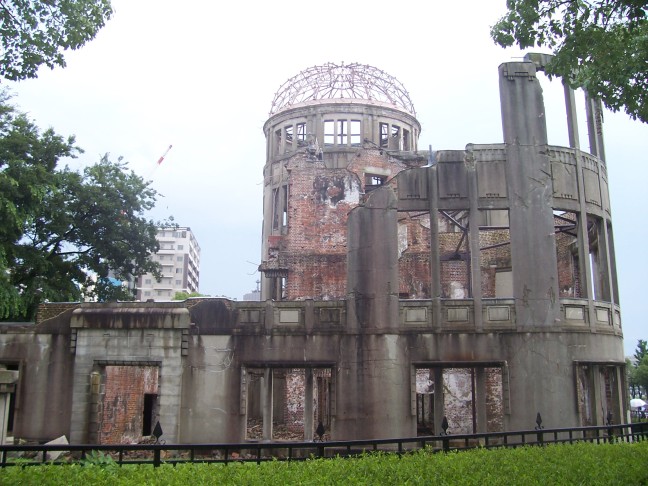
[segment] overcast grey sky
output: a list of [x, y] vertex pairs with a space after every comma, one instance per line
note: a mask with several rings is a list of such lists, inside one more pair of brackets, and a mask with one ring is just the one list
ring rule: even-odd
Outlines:
[[[408, 89], [422, 126], [419, 148], [462, 149], [469, 143], [498, 143], [502, 141], [497, 72], [498, 64], [521, 57], [519, 50], [497, 48], [489, 38], [489, 28], [505, 10], [505, 0], [467, 0], [460, 2], [399, 2], [376, 0], [332, 0], [325, 2], [250, 1], [228, 2], [145, 0], [114, 0], [115, 15], [95, 39], [79, 51], [67, 55], [67, 69], [41, 69], [38, 79], [9, 84], [15, 95], [14, 101], [43, 128], [51, 126], [62, 135], [75, 134], [85, 154], [70, 164], [76, 167], [97, 162], [103, 153], [124, 157], [135, 171], [149, 180], [162, 195], [151, 217], [159, 220], [172, 214], [179, 225], [192, 227], [201, 247], [201, 293], [239, 299], [254, 288], [260, 256], [262, 176], [266, 141], [262, 130], [275, 92], [284, 81], [309, 67], [328, 62], [357, 62], [378, 67], [400, 80]], [[638, 220], [646, 201], [648, 127], [620, 114], [606, 113], [604, 129], [609, 175], [626, 352], [631, 354], [639, 338], [648, 339], [643, 308], [648, 260], [646, 225]], [[550, 144], [568, 145], [560, 84], [546, 82], [545, 87]], [[156, 162], [170, 144], [174, 146], [158, 168]], [[586, 130], [581, 130], [581, 143], [586, 149]]]

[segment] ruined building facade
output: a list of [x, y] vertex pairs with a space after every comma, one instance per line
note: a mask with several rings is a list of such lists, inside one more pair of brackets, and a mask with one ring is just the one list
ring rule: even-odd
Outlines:
[[499, 66], [504, 143], [466, 146], [465, 150], [422, 152], [417, 146], [420, 127], [407, 92], [398, 81], [373, 67], [324, 65], [302, 72], [279, 89], [264, 129], [267, 136], [260, 302], [199, 298], [184, 302], [107, 304], [49, 304], [42, 307], [35, 326], [0, 324], [0, 366], [19, 373], [11, 399], [13, 436], [40, 441], [65, 434], [73, 442], [114, 442], [139, 440], [159, 420], [167, 442], [229, 442], [289, 438], [310, 439], [321, 421], [331, 439], [400, 437], [439, 433], [445, 416], [451, 433], [530, 429], [540, 413], [546, 428], [623, 422], [627, 408], [620, 311], [615, 274], [613, 237], [599, 103], [586, 98], [590, 152], [580, 149], [572, 90], [565, 89], [570, 147], [548, 145], [541, 86], [536, 75], [544, 59], [533, 57]]

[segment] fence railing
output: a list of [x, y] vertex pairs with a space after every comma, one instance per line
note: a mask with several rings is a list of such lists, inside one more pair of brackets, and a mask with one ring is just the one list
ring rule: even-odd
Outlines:
[[429, 436], [389, 439], [316, 442], [261, 442], [194, 444], [135, 444], [103, 445], [91, 444], [75, 445], [71, 444], [11, 445], [0, 445], [0, 467], [51, 464], [114, 462], [120, 465], [133, 464], [152, 464], [157, 467], [161, 464], [196, 463], [260, 462], [270, 460], [301, 460], [312, 458], [348, 457], [379, 451], [402, 454], [426, 448], [433, 452], [469, 449], [479, 447], [490, 448], [503, 447], [538, 446], [561, 443], [592, 442], [596, 443], [648, 441], [648, 422], [638, 423], [587, 427], [525, 430], [519, 431]]

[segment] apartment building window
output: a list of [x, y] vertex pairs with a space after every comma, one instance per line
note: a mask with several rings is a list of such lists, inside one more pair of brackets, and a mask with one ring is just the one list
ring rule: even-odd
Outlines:
[[179, 286], [182, 285], [182, 280], [176, 279], [175, 281], [175, 285]]
[[176, 274], [181, 274], [182, 272], [182, 268], [176, 268], [175, 271]]
[[179, 250], [183, 250], [183, 245], [179, 244], [178, 246], [177, 244], [177, 249]]
[[146, 285], [150, 285], [152, 283], [151, 279], [145, 279], [145, 283]]
[[179, 262], [182, 262], [184, 258], [182, 255], [181, 256], [177, 256], [176, 260]]

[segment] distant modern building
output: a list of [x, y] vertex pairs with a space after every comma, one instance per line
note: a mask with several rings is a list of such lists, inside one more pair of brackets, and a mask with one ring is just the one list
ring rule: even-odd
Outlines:
[[189, 227], [179, 227], [177, 228], [162, 228], [158, 229], [157, 237], [160, 247], [158, 252], [150, 257], [155, 261], [159, 262], [162, 268], [162, 279], [158, 282], [154, 275], [149, 273], [139, 277], [137, 281], [137, 300], [146, 301], [146, 300], [163, 301], [172, 300], [176, 292], [199, 292], [199, 278], [200, 248], [194, 235]]
[[260, 301], [261, 299], [261, 293], [259, 285], [261, 280], [257, 280], [257, 285], [255, 289], [250, 292], [245, 294], [243, 297], [243, 301]]

